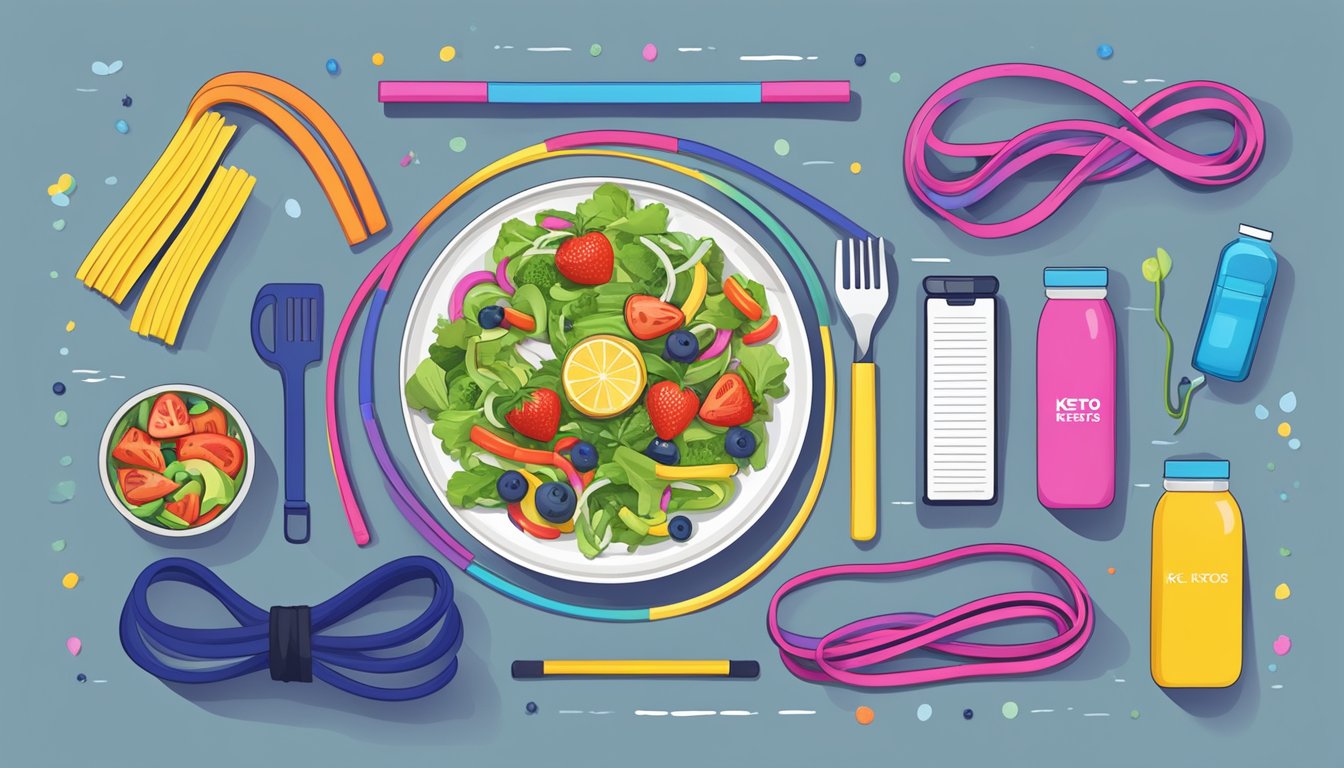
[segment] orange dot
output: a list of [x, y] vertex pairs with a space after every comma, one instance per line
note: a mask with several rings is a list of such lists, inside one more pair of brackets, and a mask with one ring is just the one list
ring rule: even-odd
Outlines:
[[1116, 569], [1113, 567], [1109, 567], [1107, 570], [1108, 574], [1112, 575], [1116, 573]]
[[855, 720], [861, 725], [868, 725], [872, 723], [875, 717], [874, 710], [867, 706], [859, 706], [855, 711]]

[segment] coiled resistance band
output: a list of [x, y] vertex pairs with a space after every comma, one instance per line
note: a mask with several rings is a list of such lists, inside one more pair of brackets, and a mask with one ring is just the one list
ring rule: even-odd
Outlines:
[[[918, 559], [895, 563], [838, 565], [809, 571], [786, 581], [772, 597], [767, 616], [768, 631], [780, 651], [782, 662], [797, 677], [812, 682], [836, 682], [859, 687], [889, 687], [925, 684], [960, 679], [1039, 672], [1059, 665], [1076, 656], [1090, 639], [1095, 621], [1092, 601], [1081, 581], [1054, 557], [1029, 547], [1009, 544], [984, 544], [964, 547]], [[980, 556], [1008, 556], [1029, 560], [1051, 572], [1067, 587], [1072, 602], [1042, 592], [1013, 592], [983, 598], [936, 615], [913, 612], [889, 613], [852, 622], [817, 638], [782, 629], [778, 617], [779, 604], [790, 594], [816, 582], [845, 577], [870, 577], [913, 572]], [[962, 635], [997, 624], [1022, 620], [1046, 620], [1054, 625], [1055, 634], [1046, 640], [1016, 644], [987, 644], [956, 639]], [[888, 672], [867, 671], [921, 649], [972, 662]]]
[[[333, 340], [326, 380], [326, 409], [328, 441], [341, 498], [356, 542], [363, 545], [370, 539], [344, 457], [344, 448], [337, 413], [337, 385], [342, 350], [366, 301], [370, 307], [360, 346], [359, 401], [363, 428], [398, 509], [414, 528], [448, 560], [487, 586], [522, 602], [561, 614], [611, 621], [637, 621], [667, 618], [702, 609], [735, 593], [763, 573], [790, 545], [805, 522], [818, 495], [828, 459], [834, 408], [833, 356], [830, 344], [828, 303], [821, 280], [809, 258], [787, 229], [757, 202], [727, 182], [702, 171], [657, 158], [598, 147], [605, 146], [633, 147], [698, 157], [746, 174], [808, 209], [848, 236], [866, 239], [875, 236], [822, 201], [761, 167], [708, 145], [661, 134], [631, 131], [590, 131], [561, 135], [519, 150], [477, 171], [444, 196], [375, 266], [360, 285], [345, 312]], [[780, 538], [763, 556], [719, 588], [677, 603], [644, 609], [620, 609], [579, 606], [543, 597], [509, 582], [474, 561], [474, 555], [438, 523], [411, 490], [392, 459], [374, 407], [373, 368], [377, 334], [387, 296], [408, 255], [424, 233], [448, 209], [470, 191], [506, 171], [541, 160], [576, 156], [616, 157], [658, 166], [701, 181], [731, 198], [765, 227], [799, 268], [818, 316], [826, 376], [826, 400], [823, 418], [823, 443], [814, 478], [797, 513]]]
[[[416, 699], [438, 691], [452, 680], [458, 668], [456, 654], [463, 640], [463, 626], [448, 573], [438, 562], [423, 556], [408, 556], [381, 566], [329, 600], [315, 606], [273, 606], [268, 612], [245, 600], [207, 567], [186, 558], [167, 558], [151, 564], [137, 578], [120, 616], [120, 638], [126, 654], [141, 668], [160, 679], [181, 683], [212, 683], [268, 669], [274, 681], [310, 682], [314, 677], [349, 693], [373, 700], [396, 701]], [[198, 587], [220, 602], [241, 626], [211, 629], [179, 627], [159, 619], [148, 606], [148, 588], [159, 582], [178, 582]], [[400, 628], [369, 635], [330, 634], [325, 632], [399, 586], [427, 579], [435, 588], [429, 604], [420, 615]], [[404, 687], [379, 687], [350, 677], [339, 669], [371, 675], [403, 674], [439, 665], [444, 667], [422, 682]], [[377, 653], [405, 646], [429, 635], [438, 628], [427, 644], [397, 657]], [[208, 664], [188, 667], [166, 664], [164, 657]]]
[[[1062, 70], [1034, 64], [999, 64], [976, 69], [953, 78], [933, 93], [919, 109], [908, 131], [904, 149], [904, 168], [908, 186], [920, 200], [962, 232], [981, 238], [1008, 237], [1028, 230], [1053, 215], [1082, 184], [1111, 180], [1145, 163], [1154, 164], [1179, 179], [1202, 186], [1224, 186], [1240, 181], [1254, 170], [1265, 149], [1265, 127], [1261, 113], [1249, 97], [1237, 89], [1212, 81], [1190, 81], [1163, 88], [1131, 109], [1094, 83]], [[946, 110], [966, 97], [961, 91], [971, 86], [1000, 78], [1022, 78], [1062, 85], [1098, 102], [1120, 118], [1119, 126], [1092, 120], [1059, 120], [1034, 126], [1006, 141], [955, 143], [939, 138], [934, 123]], [[1019, 216], [1000, 222], [976, 222], [967, 217], [966, 210], [1033, 163], [1055, 156], [1076, 157], [1076, 164], [1041, 201]], [[1207, 155], [1191, 152], [1158, 135], [1156, 129], [1177, 119], [1203, 113], [1232, 124], [1232, 139], [1223, 150]], [[982, 161], [974, 171], [959, 179], [942, 179], [928, 167], [929, 154]]]

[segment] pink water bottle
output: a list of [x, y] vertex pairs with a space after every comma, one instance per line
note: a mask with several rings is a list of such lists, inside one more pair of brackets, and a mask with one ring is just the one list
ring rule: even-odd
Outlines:
[[1093, 509], [1107, 507], [1114, 499], [1116, 478], [1116, 334], [1114, 318], [1107, 296], [1108, 272], [1106, 268], [1046, 268], [1043, 273], [1047, 299], [1037, 329], [1037, 490], [1040, 503], [1050, 509]]

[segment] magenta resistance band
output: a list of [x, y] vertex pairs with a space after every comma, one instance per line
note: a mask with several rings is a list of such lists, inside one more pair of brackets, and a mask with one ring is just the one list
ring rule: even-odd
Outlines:
[[[833, 682], [862, 687], [885, 687], [915, 685], [970, 678], [1034, 673], [1055, 667], [1078, 655], [1090, 638], [1095, 621], [1091, 599], [1081, 581], [1054, 557], [1027, 546], [1008, 544], [972, 545], [914, 560], [882, 564], [854, 564], [825, 567], [801, 574], [784, 583], [771, 599], [766, 625], [786, 667], [797, 677], [812, 682]], [[980, 599], [936, 615], [912, 612], [890, 613], [851, 622], [818, 638], [783, 630], [778, 621], [779, 604], [788, 595], [815, 582], [844, 577], [861, 578], [913, 572], [979, 556], [1017, 557], [1032, 561], [1057, 576], [1069, 590], [1071, 602], [1042, 592], [1013, 592]], [[993, 644], [962, 641], [958, 637], [993, 625], [1024, 620], [1049, 620], [1056, 633], [1046, 640], [1017, 644]], [[920, 649], [972, 662], [886, 672], [864, 672]]]
[[484, 103], [507, 104], [758, 104], [781, 103], [846, 103], [850, 101], [850, 82], [846, 80], [816, 80], [812, 81], [692, 82], [497, 82], [475, 81], [380, 81], [378, 85], [378, 101], [382, 103]]
[[[1097, 85], [1063, 70], [1032, 64], [999, 64], [976, 69], [953, 78], [933, 93], [915, 115], [906, 138], [903, 161], [908, 186], [920, 200], [962, 232], [981, 238], [1007, 237], [1026, 231], [1048, 218], [1083, 184], [1114, 179], [1145, 163], [1152, 163], [1181, 180], [1205, 186], [1225, 186], [1241, 180], [1254, 170], [1264, 151], [1265, 129], [1261, 114], [1249, 97], [1232, 87], [1212, 81], [1191, 81], [1166, 87], [1143, 100], [1132, 110]], [[1119, 126], [1093, 120], [1059, 120], [1034, 126], [1005, 141], [953, 144], [935, 133], [935, 122], [950, 107], [968, 96], [961, 92], [970, 86], [1001, 78], [1022, 78], [1058, 84], [1087, 96], [1109, 109], [1121, 120]], [[1023, 214], [997, 223], [971, 221], [966, 210], [1033, 163], [1054, 156], [1077, 157], [1076, 164], [1041, 201]], [[1190, 152], [1158, 135], [1155, 129], [1179, 118], [1203, 113], [1232, 124], [1232, 139], [1223, 150], [1207, 155]], [[959, 179], [940, 179], [928, 165], [930, 154], [981, 161], [974, 171]]]

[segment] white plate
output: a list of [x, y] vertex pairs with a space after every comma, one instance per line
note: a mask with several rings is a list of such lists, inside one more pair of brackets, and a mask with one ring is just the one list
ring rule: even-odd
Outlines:
[[764, 470], [739, 474], [735, 498], [719, 510], [690, 514], [696, 532], [687, 542], [666, 541], [627, 553], [624, 545], [614, 544], [593, 561], [582, 556], [572, 534], [546, 542], [517, 531], [503, 510], [483, 508], [454, 509], [444, 493], [449, 476], [459, 468], [431, 433], [432, 420], [407, 406], [402, 386], [402, 409], [418, 462], [446, 509], [466, 531], [495, 553], [521, 567], [553, 577], [587, 583], [628, 583], [656, 579], [688, 569], [724, 550], [749, 529], [769, 509], [794, 470], [802, 448], [812, 396], [811, 351], [799, 309], [785, 279], [767, 250], [726, 216], [693, 197], [660, 185], [631, 179], [587, 177], [549, 183], [508, 198], [479, 216], [450, 241], [432, 265], [414, 300], [404, 333], [400, 362], [400, 382], [404, 383], [427, 354], [438, 319], [445, 314], [453, 287], [466, 273], [485, 269], [500, 227], [512, 217], [531, 221], [537, 212], [547, 209], [572, 210], [602, 184], [611, 181], [626, 188], [639, 205], [660, 201], [670, 209], [669, 228], [702, 237], [712, 236], [726, 254], [727, 274], [742, 273], [766, 286], [773, 313], [780, 318], [780, 329], [770, 342], [790, 363], [786, 378], [789, 394], [778, 403], [768, 428], [770, 457]]

